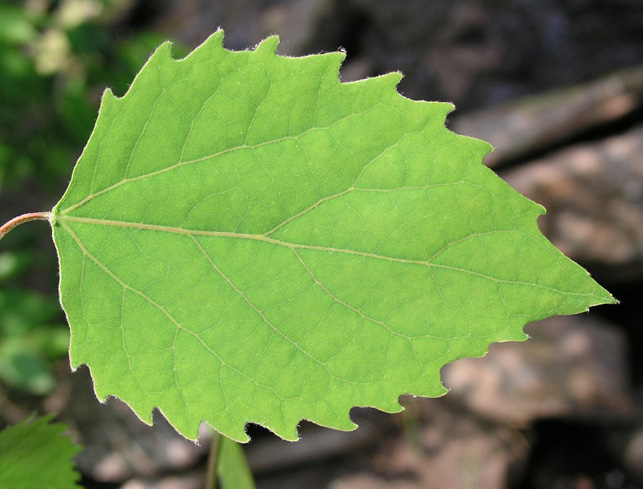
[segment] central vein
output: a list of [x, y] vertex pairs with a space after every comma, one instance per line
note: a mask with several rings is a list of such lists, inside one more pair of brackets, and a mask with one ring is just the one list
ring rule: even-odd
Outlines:
[[[518, 284], [558, 292], [562, 291], [544, 285], [515, 280], [502, 279], [487, 274], [452, 265], [434, 263], [430, 260], [412, 260], [349, 249], [288, 242], [263, 235], [216, 231], [194, 230], [177, 227], [112, 220], [70, 216], [65, 214], [56, 216], [58, 220], [62, 220], [68, 223], [81, 223], [170, 233], [186, 235], [193, 238], [198, 236], [241, 239], [262, 242], [285, 247], [291, 250], [311, 250], [332, 253], [339, 253], [392, 262], [417, 265], [438, 269], [450, 270], [475, 276], [498, 283]], [[584, 293], [580, 294], [566, 292], [570, 295], [577, 296], [591, 296], [592, 294]]]
[[179, 227], [111, 220], [71, 216], [62, 214], [56, 218], [69, 223], [80, 223], [142, 230], [180, 234], [193, 237], [201, 236], [208, 237], [231, 238], [257, 241], [285, 247], [293, 250], [302, 249], [341, 253], [354, 255], [400, 263], [415, 264], [427, 266], [436, 266], [427, 261], [405, 259], [348, 249], [287, 242], [269, 237], [265, 235], [255, 234], [249, 234], [230, 232], [187, 229]]

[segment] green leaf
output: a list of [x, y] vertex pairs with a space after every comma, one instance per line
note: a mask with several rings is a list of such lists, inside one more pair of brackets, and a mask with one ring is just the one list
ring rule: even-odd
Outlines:
[[219, 441], [218, 451], [217, 472], [223, 489], [253, 489], [256, 487], [242, 447], [238, 444], [222, 435]]
[[246, 441], [245, 423], [259, 423], [286, 439], [295, 440], [301, 418], [344, 431], [356, 428], [348, 413], [353, 406], [372, 406], [387, 412], [400, 412], [399, 395], [440, 396], [446, 392], [440, 381], [440, 368], [457, 358], [483, 355], [492, 341], [524, 340], [523, 325], [551, 315], [576, 313], [613, 299], [580, 267], [562, 255], [539, 232], [536, 221], [544, 209], [516, 193], [480, 162], [491, 147], [486, 143], [451, 133], [443, 125], [452, 105], [409, 100], [397, 93], [398, 73], [352, 83], [338, 82], [342, 52], [288, 59], [275, 54], [278, 38], [268, 38], [253, 51], [233, 52], [224, 49], [220, 30], [182, 61], [172, 59], [168, 42], [154, 53], [122, 99], [105, 92], [95, 129], [74, 171], [69, 188], [53, 211], [53, 231], [61, 268], [61, 300], [71, 327], [70, 364], [90, 366], [99, 399], [117, 395], [149, 423], [152, 409], [157, 406], [182, 435], [195, 439], [202, 419], [233, 440]]
[[63, 423], [48, 423], [53, 416], [44, 416], [37, 419], [23, 422], [5, 429], [0, 434], [0, 488], [25, 489], [55, 488], [59, 489], [80, 488], [76, 483], [81, 476], [73, 467], [70, 460], [82, 449], [75, 445], [66, 437], [61, 435], [68, 429]]

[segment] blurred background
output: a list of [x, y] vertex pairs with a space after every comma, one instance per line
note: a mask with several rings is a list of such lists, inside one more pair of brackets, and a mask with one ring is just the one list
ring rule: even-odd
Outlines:
[[[109, 86], [120, 96], [158, 43], [173, 38], [175, 58], [183, 56], [219, 27], [225, 29], [228, 49], [249, 49], [269, 34], [281, 35], [280, 55], [301, 55], [343, 49], [348, 54], [340, 77], [346, 81], [398, 70], [405, 74], [398, 90], [409, 98], [452, 101], [458, 107], [446, 124], [456, 132], [486, 139], [497, 148], [484, 161], [521, 192], [547, 207], [549, 213], [540, 220], [541, 229], [563, 252], [580, 263], [622, 302], [619, 306], [600, 307], [585, 315], [552, 319], [527, 326], [531, 341], [493, 345], [486, 358], [457, 361], [443, 370], [443, 381], [452, 391], [442, 399], [402, 399], [407, 411], [389, 416], [370, 409], [354, 409], [351, 414], [360, 427], [355, 433], [339, 433], [302, 422], [300, 442], [286, 443], [255, 425], [249, 428], [253, 441], [245, 447], [259, 488], [621, 489], [643, 488], [643, 299], [643, 0], [0, 0], [0, 219], [2, 223], [22, 213], [51, 209], [66, 188], [72, 169], [92, 129], [103, 89]], [[35, 412], [57, 412], [72, 428], [74, 440], [86, 447], [76, 460], [86, 488], [189, 489], [203, 486], [208, 442], [196, 447], [177, 436], [158, 414], [153, 427], [145, 426], [118, 400], [98, 404], [85, 368], [71, 375], [67, 358], [68, 330], [58, 304], [56, 254], [45, 223], [33, 223], [16, 229], [2, 241], [0, 249], [0, 427], [17, 422]]]

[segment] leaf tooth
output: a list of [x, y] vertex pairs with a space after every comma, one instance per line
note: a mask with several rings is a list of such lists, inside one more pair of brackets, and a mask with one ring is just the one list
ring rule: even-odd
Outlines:
[[147, 61], [146, 65], [153, 65], [159, 63], [164, 63], [166, 59], [175, 60], [172, 56], [172, 45], [171, 41], [165, 41], [158, 47]]
[[[403, 76], [400, 72], [390, 72], [388, 73], [368, 78], [342, 83], [345, 85], [359, 84], [364, 86], [364, 90], [368, 90], [367, 86], [374, 85], [380, 87], [380, 90], [384, 89], [384, 91], [396, 91], [398, 95], [401, 95], [397, 91], [397, 86], [400, 82]], [[342, 54], [341, 52], [336, 54]]]
[[106, 88], [103, 93], [101, 100], [101, 108], [105, 105], [107, 104], [116, 103], [120, 100], [120, 98], [114, 94], [111, 88]]
[[225, 35], [223, 29], [219, 28], [218, 30], [211, 35], [200, 45], [192, 51], [184, 58], [179, 61], [184, 61], [189, 59], [198, 57], [198, 53], [202, 51], [211, 51], [215, 52], [223, 50], [223, 42]]
[[276, 54], [276, 50], [280, 40], [278, 35], [274, 35], [267, 38], [262, 41], [255, 47], [254, 51], [258, 54], [272, 54], [272, 55]]
[[323, 55], [328, 61], [329, 70], [330, 69], [328, 77], [332, 79], [334, 83], [339, 83], [340, 79], [339, 75], [342, 63], [343, 63], [346, 57], [346, 53], [342, 51], [343, 52], [336, 52], [328, 53]]
[[297, 441], [300, 439], [299, 430], [299, 425], [303, 419], [299, 419], [299, 421], [289, 422], [287, 421], [283, 423], [283, 425], [278, 428], [266, 422], [250, 421], [246, 422], [246, 429], [250, 423], [256, 424], [262, 426], [276, 435], [287, 441]]
[[403, 77], [402, 73], [398, 71], [393, 71], [395, 72], [390, 72], [381, 76], [382, 79], [393, 88], [397, 89], [398, 84], [400, 83]]
[[[247, 432], [250, 424], [256, 424], [270, 430], [278, 436], [282, 436], [280, 434], [264, 425], [263, 423], [259, 423], [247, 420], [241, 423], [235, 422], [232, 425], [232, 429], [224, 429], [213, 420], [202, 420], [201, 423], [205, 423], [210, 427], [219, 433], [236, 442], [243, 444], [248, 443], [251, 439]], [[191, 438], [195, 441], [198, 437], [196, 438]], [[184, 436], [185, 436], [185, 433], [180, 433]]]
[[[148, 73], [159, 71], [161, 66], [169, 59], [171, 61], [176, 61], [171, 55], [172, 43], [169, 41], [165, 41], [154, 51], [143, 67], [136, 76], [125, 93], [120, 97], [114, 94], [110, 88], [105, 90], [99, 112], [103, 109], [103, 103], [107, 101], [117, 101], [119, 102], [127, 98], [136, 86], [140, 84], [140, 80], [149, 77]], [[113, 100], [109, 100], [111, 95]]]
[[209, 36], [207, 40], [204, 42], [207, 44], [211, 44], [214, 46], [212, 47], [222, 48], [225, 35], [224, 31], [222, 28], [218, 28], [213, 34]]
[[403, 73], [395, 71], [397, 72], [389, 72], [377, 78], [381, 80], [380, 83], [385, 86], [385, 90], [390, 90], [391, 92], [395, 92], [395, 95], [405, 98], [398, 90], [398, 86], [401, 81], [403, 77]]

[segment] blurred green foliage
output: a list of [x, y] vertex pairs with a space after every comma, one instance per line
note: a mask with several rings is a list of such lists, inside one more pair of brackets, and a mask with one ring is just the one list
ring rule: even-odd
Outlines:
[[[135, 30], [128, 23], [135, 0], [30, 0], [18, 1], [0, 0], [0, 220], [5, 220], [25, 212], [46, 210], [57, 201], [70, 176], [72, 168], [92, 130], [102, 93], [109, 86], [118, 95], [124, 94], [134, 76], [152, 52], [165, 38], [160, 34]], [[17, 231], [3, 241], [0, 250], [0, 383], [36, 394], [46, 394], [55, 384], [50, 365], [53, 360], [66, 354], [69, 334], [57, 298], [32, 292], [33, 284], [53, 284], [56, 279], [53, 247], [43, 250], [43, 238], [48, 239], [49, 233], [35, 226]], [[176, 57], [187, 54], [188, 49], [175, 45]], [[42, 280], [38, 274], [51, 274]], [[21, 208], [36, 205], [44, 208]]]
[[35, 180], [47, 191], [58, 191], [61, 182], [67, 182], [72, 167], [92, 129], [101, 95], [105, 87], [112, 87], [116, 94], [124, 94], [128, 84], [155, 47], [165, 39], [161, 35], [149, 32], [135, 33], [125, 22], [133, 0], [37, 0], [15, 1], [0, 0], [0, 188], [10, 188], [17, 192], [28, 180]]
[[69, 335], [68, 328], [63, 324], [54, 322], [60, 318], [57, 304], [47, 298], [36, 293], [17, 289], [15, 290], [0, 290], [0, 358], [0, 379], [6, 384], [32, 394], [48, 394], [55, 386], [55, 381], [50, 368], [50, 362], [64, 355], [68, 349]]

